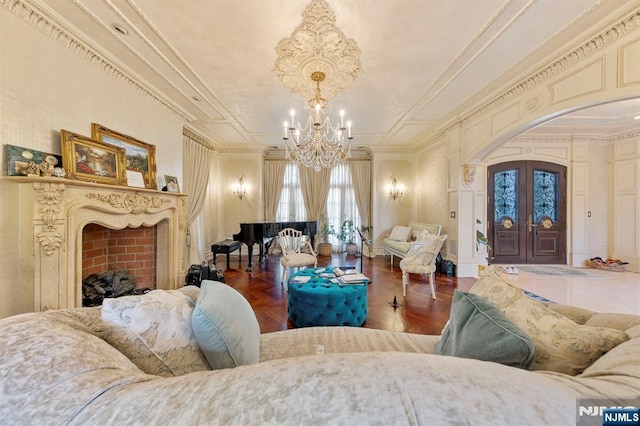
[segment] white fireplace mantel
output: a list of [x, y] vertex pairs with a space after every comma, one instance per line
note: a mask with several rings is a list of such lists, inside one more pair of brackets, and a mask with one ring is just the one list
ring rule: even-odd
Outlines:
[[135, 188], [107, 185], [56, 178], [32, 177], [5, 177], [4, 180], [17, 184], [16, 203], [20, 212], [19, 244], [20, 248], [21, 287], [29, 293], [33, 291], [34, 311], [78, 307], [82, 306], [82, 230], [86, 224], [95, 223], [111, 229], [122, 229], [128, 227], [157, 226], [157, 288], [174, 289], [182, 285], [186, 269], [185, 250], [186, 220], [185, 213], [187, 195]]

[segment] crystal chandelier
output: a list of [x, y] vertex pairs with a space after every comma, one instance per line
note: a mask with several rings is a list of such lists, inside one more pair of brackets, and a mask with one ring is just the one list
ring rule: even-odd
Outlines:
[[340, 110], [339, 122], [334, 125], [328, 116], [323, 119], [322, 111], [326, 108], [327, 102], [321, 95], [320, 84], [325, 78], [325, 74], [320, 71], [314, 71], [310, 77], [316, 84], [316, 90], [315, 97], [309, 100], [309, 107], [315, 112], [307, 118], [305, 126], [295, 120], [295, 110], [290, 110], [290, 121], [284, 121], [283, 141], [285, 141], [286, 157], [290, 160], [306, 167], [313, 167], [315, 171], [319, 171], [323, 168], [330, 168], [337, 164], [345, 162], [351, 156], [351, 144], [353, 139], [351, 131], [351, 122], [347, 120], [345, 128], [345, 110]]

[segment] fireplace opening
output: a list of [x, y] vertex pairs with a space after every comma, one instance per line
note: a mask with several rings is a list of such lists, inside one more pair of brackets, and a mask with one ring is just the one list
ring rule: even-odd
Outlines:
[[157, 226], [147, 227], [143, 226], [136, 228], [130, 227], [118, 230], [109, 228], [91, 222], [82, 229], [82, 262], [83, 306], [96, 306], [101, 304], [104, 297], [118, 297], [130, 294], [139, 294], [157, 287]]

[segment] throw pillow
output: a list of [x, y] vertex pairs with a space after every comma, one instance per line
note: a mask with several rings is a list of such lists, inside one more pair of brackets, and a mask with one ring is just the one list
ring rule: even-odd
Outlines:
[[532, 366], [534, 357], [534, 345], [530, 338], [491, 303], [481, 297], [474, 294], [467, 294], [456, 290], [452, 301], [450, 319], [440, 341], [435, 345], [434, 353], [438, 354], [496, 362], [506, 365], [530, 370]]
[[491, 266], [471, 288], [470, 292], [481, 296], [494, 304], [512, 321], [530, 336], [535, 346], [533, 370], [547, 370], [572, 375], [580, 373], [605, 353], [629, 338], [624, 332], [607, 328], [579, 325], [573, 321], [549, 309], [541, 302], [526, 296], [522, 290], [509, 284]]
[[255, 315], [249, 303], [238, 291], [223, 283], [206, 280], [202, 282], [200, 291], [192, 317], [192, 326], [196, 337], [212, 369], [230, 368], [242, 365], [257, 363], [259, 359], [260, 329]]
[[392, 228], [392, 231], [388, 239], [397, 241], [406, 242], [408, 241], [411, 234], [411, 228], [409, 227], [401, 226], [397, 225]]
[[416, 242], [425, 242], [430, 235], [432, 235], [428, 230], [424, 229], [423, 228], [417, 235], [415, 239]]
[[143, 295], [104, 299], [102, 307], [102, 318], [106, 326], [104, 339], [125, 355], [145, 373], [167, 377], [178, 376], [195, 371], [210, 370], [207, 360], [199, 347], [191, 326], [191, 318], [195, 303], [189, 296], [177, 290], [153, 290]]

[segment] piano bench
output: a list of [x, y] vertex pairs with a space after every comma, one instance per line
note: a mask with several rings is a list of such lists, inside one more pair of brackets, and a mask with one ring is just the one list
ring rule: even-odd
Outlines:
[[223, 240], [212, 244], [211, 248], [213, 255], [213, 261], [214, 267], [216, 264], [216, 256], [219, 254], [226, 254], [227, 265], [227, 269], [231, 268], [230, 267], [230, 253], [236, 250], [239, 250], [239, 266], [241, 263], [242, 242], [229, 239]]

